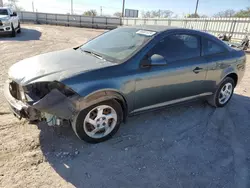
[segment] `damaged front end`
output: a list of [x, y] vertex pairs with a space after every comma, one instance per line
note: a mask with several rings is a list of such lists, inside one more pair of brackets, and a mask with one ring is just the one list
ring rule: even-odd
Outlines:
[[64, 120], [70, 120], [76, 112], [75, 101], [79, 98], [78, 94], [68, 87], [57, 81], [51, 82], [40, 82], [34, 83], [24, 86], [20, 85], [14, 81], [8, 81], [5, 85], [4, 92], [6, 98], [10, 105], [12, 111], [16, 117], [20, 118], [25, 118], [31, 121], [38, 120], [42, 120], [46, 119], [48, 125], [59, 125]]

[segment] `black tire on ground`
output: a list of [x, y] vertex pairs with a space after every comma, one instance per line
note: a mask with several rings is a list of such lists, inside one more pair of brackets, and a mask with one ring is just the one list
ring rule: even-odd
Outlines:
[[[121, 105], [115, 100], [109, 100], [91, 106], [83, 110], [79, 113], [75, 123], [72, 123], [72, 127], [76, 135], [81, 139], [89, 143], [97, 143], [105, 141], [111, 138], [118, 130], [122, 121], [123, 117], [123, 111]], [[93, 138], [87, 135], [83, 127], [84, 122], [85, 118], [90, 111], [96, 107], [102, 105], [106, 105], [111, 107], [116, 111], [117, 115], [117, 122], [114, 128], [109, 134], [104, 137], [100, 138]]]
[[18, 24], [18, 28], [17, 33], [21, 33], [21, 29], [20, 22]]
[[11, 37], [16, 37], [16, 32], [14, 27], [12, 26], [14, 25], [11, 25], [11, 29], [12, 29], [11, 33]]
[[[212, 106], [217, 108], [218, 107], [224, 107], [230, 100], [233, 94], [235, 86], [235, 82], [231, 77], [227, 77], [221, 82], [220, 86], [219, 86], [214, 94], [208, 97], [207, 102]], [[233, 89], [230, 97], [226, 103], [222, 104], [219, 101], [219, 97], [221, 89], [228, 83], [231, 83], [233, 87]]]

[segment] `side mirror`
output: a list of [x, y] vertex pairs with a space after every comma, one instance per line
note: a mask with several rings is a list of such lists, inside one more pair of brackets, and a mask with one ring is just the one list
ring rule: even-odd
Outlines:
[[17, 13], [16, 12], [12, 12], [14, 13], [10, 16], [12, 17], [17, 16]]
[[151, 67], [152, 66], [162, 66], [167, 64], [166, 59], [162, 56], [158, 54], [156, 54], [152, 55], [149, 59]]

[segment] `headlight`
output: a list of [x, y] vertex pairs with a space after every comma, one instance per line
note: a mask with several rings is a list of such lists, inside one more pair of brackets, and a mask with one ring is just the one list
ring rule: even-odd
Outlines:
[[3, 26], [10, 26], [12, 24], [7, 20], [2, 20]]
[[72, 96], [76, 94], [73, 90], [63, 84], [59, 82], [53, 81], [55, 82], [40, 82], [31, 84], [23, 87], [24, 92], [28, 101], [30, 102], [34, 102], [39, 100], [41, 99], [51, 91], [54, 89], [57, 89], [66, 96], [68, 97]]

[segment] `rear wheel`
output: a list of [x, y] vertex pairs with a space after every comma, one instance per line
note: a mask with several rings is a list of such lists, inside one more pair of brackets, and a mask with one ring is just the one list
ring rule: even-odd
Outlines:
[[122, 109], [119, 103], [115, 100], [108, 100], [110, 101], [105, 101], [91, 106], [84, 110], [80, 112], [77, 118], [75, 123], [71, 125], [74, 126], [73, 129], [78, 137], [83, 140], [90, 143], [96, 143], [104, 141], [110, 139], [118, 130], [120, 126], [121, 120], [122, 122], [123, 113]]
[[220, 85], [220, 86], [213, 95], [208, 98], [208, 103], [213, 106], [216, 107], [224, 107], [230, 100], [233, 94], [235, 86], [235, 83], [233, 79], [229, 77], [226, 77], [222, 82]]

